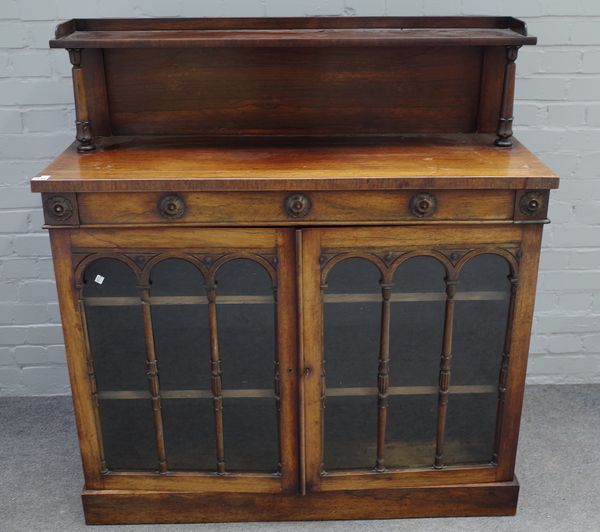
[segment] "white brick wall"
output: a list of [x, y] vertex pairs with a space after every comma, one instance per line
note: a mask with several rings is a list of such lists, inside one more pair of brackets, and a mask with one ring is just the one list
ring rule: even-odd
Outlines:
[[529, 382], [600, 382], [600, 2], [594, 0], [352, 0], [209, 0], [1, 0], [0, 11], [0, 395], [68, 393], [68, 384], [47, 235], [41, 229], [40, 197], [29, 192], [28, 181], [73, 139], [73, 100], [67, 52], [47, 49], [57, 21], [75, 17], [212, 16], [397, 15], [455, 15], [466, 14], [511, 15], [526, 19], [531, 33], [539, 37], [539, 46], [522, 48], [518, 62], [517, 102], [515, 111], [517, 135], [563, 178], [561, 189], [553, 194], [550, 215], [554, 224], [546, 227], [529, 370]]

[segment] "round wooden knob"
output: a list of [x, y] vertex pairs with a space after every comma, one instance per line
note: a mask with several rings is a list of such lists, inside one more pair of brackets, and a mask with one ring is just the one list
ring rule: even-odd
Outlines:
[[424, 217], [428, 217], [434, 214], [436, 210], [437, 204], [435, 196], [429, 193], [419, 193], [414, 195], [411, 199], [410, 204], [410, 209], [413, 215], [421, 218]]
[[46, 204], [46, 210], [50, 217], [57, 221], [63, 222], [69, 219], [73, 214], [73, 206], [70, 200], [62, 196], [54, 196], [47, 199]]
[[159, 212], [164, 218], [169, 219], [174, 219], [179, 218], [185, 214], [186, 207], [184, 202], [182, 198], [176, 195], [167, 195], [162, 198], [159, 203], [158, 208]]
[[288, 196], [285, 202], [285, 209], [287, 214], [292, 217], [297, 218], [306, 216], [310, 211], [312, 205], [309, 197], [303, 194], [295, 194]]
[[527, 193], [523, 195], [519, 203], [520, 208], [521, 212], [527, 216], [533, 216], [541, 212], [544, 205], [544, 198], [542, 194], [538, 192], [533, 191]]

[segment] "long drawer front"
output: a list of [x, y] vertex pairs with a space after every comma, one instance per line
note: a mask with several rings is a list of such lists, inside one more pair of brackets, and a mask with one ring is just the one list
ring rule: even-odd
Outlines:
[[493, 221], [512, 220], [515, 207], [515, 195], [520, 193], [513, 190], [478, 190], [468, 191], [456, 190], [424, 191], [405, 190], [401, 191], [363, 191], [255, 192], [202, 192], [166, 193], [162, 192], [144, 193], [79, 193], [76, 199], [80, 225], [143, 225], [150, 224], [187, 225], [191, 224], [214, 225], [249, 225], [386, 224], [435, 221]]

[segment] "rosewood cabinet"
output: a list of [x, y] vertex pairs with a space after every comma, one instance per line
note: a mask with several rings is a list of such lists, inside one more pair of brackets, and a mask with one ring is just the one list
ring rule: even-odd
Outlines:
[[50, 232], [85, 481], [83, 500], [87, 523], [112, 523], [381, 518], [428, 516], [510, 515], [516, 511], [518, 485], [514, 471], [542, 228], [547, 219], [549, 193], [559, 179], [511, 135], [514, 62], [518, 46], [535, 43], [518, 20], [507, 18], [405, 18], [73, 20], [59, 26], [52, 46], [70, 49], [77, 109], [77, 141], [32, 181], [32, 190], [41, 192], [46, 224]]

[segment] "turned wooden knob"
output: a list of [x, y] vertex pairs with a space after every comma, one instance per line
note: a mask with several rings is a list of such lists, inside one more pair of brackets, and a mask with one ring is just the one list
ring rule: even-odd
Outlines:
[[53, 220], [61, 222], [67, 221], [73, 214], [73, 206], [70, 200], [62, 196], [52, 196], [46, 200], [46, 210], [48, 214]]
[[167, 195], [162, 198], [159, 203], [158, 208], [159, 212], [164, 218], [168, 219], [172, 219], [179, 218], [185, 214], [186, 207], [184, 202], [182, 198], [176, 195]]
[[437, 206], [436, 197], [429, 193], [419, 193], [414, 195], [411, 199], [410, 204], [410, 209], [413, 215], [421, 218], [424, 217], [428, 217], [434, 214]]
[[297, 218], [306, 216], [310, 211], [312, 205], [310, 199], [307, 195], [301, 194], [294, 194], [289, 196], [288, 196], [285, 202], [285, 209], [287, 214], [292, 217]]
[[527, 216], [533, 216], [539, 213], [542, 209], [544, 205], [544, 197], [541, 193], [536, 191], [532, 191], [527, 193], [523, 195], [519, 203], [520, 209], [523, 214]]

